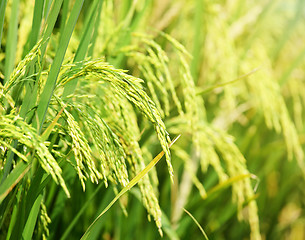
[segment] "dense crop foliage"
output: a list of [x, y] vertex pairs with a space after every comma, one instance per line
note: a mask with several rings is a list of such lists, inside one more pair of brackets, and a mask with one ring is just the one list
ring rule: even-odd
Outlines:
[[257, 1], [159, 0], [127, 1], [105, 0], [1, 0], [0, 9], [0, 239], [110, 239], [192, 239], [305, 239], [304, 189], [305, 165], [304, 157], [305, 55], [304, 31], [305, 4], [303, 0], [285, 1], [281, 0]]

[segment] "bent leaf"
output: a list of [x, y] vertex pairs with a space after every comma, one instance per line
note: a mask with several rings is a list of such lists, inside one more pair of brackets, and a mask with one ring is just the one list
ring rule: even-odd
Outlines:
[[[103, 211], [93, 222], [89, 227], [81, 239], [85, 240], [87, 239], [91, 239], [90, 237], [90, 233], [91, 233], [94, 226], [101, 218], [114, 204], [120, 197], [128, 191], [142, 179], [158, 162], [162, 157], [164, 155], [164, 151], [161, 151], [147, 166], [130, 181], [109, 204]], [[169, 145], [170, 148], [177, 140], [180, 136], [179, 134]], [[162, 237], [162, 232], [160, 228], [159, 231]]]

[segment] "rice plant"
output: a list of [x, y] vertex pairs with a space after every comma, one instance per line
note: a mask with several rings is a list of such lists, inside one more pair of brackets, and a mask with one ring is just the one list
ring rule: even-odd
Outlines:
[[0, 239], [238, 239], [305, 239], [304, 191], [302, 186], [305, 180], [304, 139], [305, 73], [304, 17], [304, 0], [234, 1], [180, 0], [172, 1], [56, 0], [2, 0], [0, 9]]

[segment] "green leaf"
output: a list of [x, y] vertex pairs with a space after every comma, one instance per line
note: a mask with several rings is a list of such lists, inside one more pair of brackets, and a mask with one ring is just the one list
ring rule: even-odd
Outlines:
[[1, 0], [0, 7], [0, 17], [1, 15], [0, 20], [0, 47], [1, 45], [2, 35], [3, 31], [3, 27], [5, 14], [4, 15], [7, 3], [7, 0], [3, 0], [2, 2]]
[[73, 31], [81, 9], [84, 0], [80, 0], [75, 2], [71, 12], [67, 23], [65, 27], [64, 34], [61, 35], [58, 48], [52, 65], [43, 91], [37, 109], [39, 131], [40, 132], [46, 116], [47, 111], [56, 83], [59, 73], [66, 51]]
[[205, 239], [208, 240], [208, 238], [205, 232], [199, 223], [191, 213], [184, 208], [183, 209], [192, 219], [196, 224], [200, 230]]
[[43, 195], [41, 194], [39, 194], [39, 195], [35, 200], [33, 204], [23, 231], [22, 235], [22, 239], [27, 240], [31, 240], [33, 235], [34, 229], [37, 219], [38, 214], [40, 209], [40, 205], [42, 200]]
[[[86, 27], [83, 31], [81, 39], [77, 50], [75, 54], [74, 61], [75, 62], [79, 62], [83, 60], [84, 60], [92, 38], [94, 27], [95, 19], [97, 15], [97, 11], [99, 8], [99, 4], [102, 4], [103, 1], [98, 0], [94, 0], [96, 1], [92, 2], [90, 11], [88, 16], [84, 25]], [[67, 96], [73, 93], [77, 84], [77, 80], [73, 80], [75, 81], [71, 81], [66, 84], [64, 90], [63, 97]]]
[[19, 6], [19, 0], [13, 0], [12, 5], [12, 10], [9, 23], [9, 27], [8, 31], [7, 42], [5, 52], [6, 53], [5, 58], [5, 71], [4, 75], [5, 75], [4, 83], [6, 83], [9, 79], [10, 75], [14, 69], [16, 52], [17, 46], [17, 34]]
[[11, 171], [7, 178], [1, 183], [0, 188], [0, 205], [4, 199], [11, 191], [14, 187], [23, 177], [28, 171], [29, 170], [31, 165], [27, 164], [22, 161], [19, 161], [15, 168]]
[[[164, 151], [162, 151], [139, 173], [123, 188], [109, 204], [103, 211], [93, 222], [89, 227], [84, 234], [81, 239], [85, 240], [90, 239], [88, 240], [92, 239], [90, 235], [92, 230], [96, 224], [100, 221], [102, 216], [107, 212], [118, 199], [128, 191], [142, 179], [158, 162], [162, 157], [164, 155]], [[180, 136], [179, 134], [169, 145], [170, 148], [177, 140]]]

